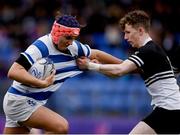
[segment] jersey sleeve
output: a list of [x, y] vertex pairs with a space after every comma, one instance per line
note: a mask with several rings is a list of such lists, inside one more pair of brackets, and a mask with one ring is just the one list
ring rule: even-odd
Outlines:
[[76, 40], [74, 42], [73, 40], [72, 46], [71, 44], [68, 48], [70, 52], [73, 57], [79, 57], [83, 56], [90, 57], [91, 53], [91, 49], [87, 44], [83, 44]]
[[142, 68], [143, 68], [144, 65], [148, 55], [146, 55], [148, 54], [141, 51], [136, 51], [135, 53], [131, 55], [128, 59], [134, 63], [135, 63], [137, 67]]
[[31, 65], [37, 61], [39, 59], [43, 57], [47, 57], [49, 54], [49, 53], [48, 49], [46, 45], [43, 41], [39, 40], [37, 40], [31, 44], [25, 51], [20, 54], [23, 55], [24, 55]]
[[30, 69], [31, 65], [31, 64], [28, 60], [24, 55], [20, 54], [19, 58], [15, 61], [22, 66], [28, 71]]
[[174, 54], [169, 56], [170, 59], [175, 72], [175, 73], [179, 73], [180, 71], [180, 64], [179, 60], [180, 56], [180, 47], [179, 45], [173, 53]]

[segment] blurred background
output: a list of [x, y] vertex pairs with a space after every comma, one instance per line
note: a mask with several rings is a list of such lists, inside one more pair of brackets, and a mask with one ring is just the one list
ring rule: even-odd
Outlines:
[[[5, 118], [2, 106], [3, 98], [12, 81], [6, 77], [8, 70], [21, 51], [23, 51], [37, 38], [50, 32], [51, 26], [54, 21], [56, 11], [60, 11], [61, 13], [74, 15], [84, 27], [81, 31], [79, 39], [82, 43], [88, 44], [92, 48], [100, 49], [124, 60], [134, 51], [124, 39], [118, 25], [119, 19], [127, 12], [134, 9], [142, 9], [148, 12], [152, 19], [151, 35], [154, 40], [165, 49], [169, 56], [173, 55], [175, 50], [180, 46], [180, 1], [178, 0], [0, 0], [0, 133], [2, 133]], [[87, 71], [84, 73], [66, 81], [61, 89], [54, 94], [49, 100], [47, 106], [57, 112], [68, 120], [70, 125], [70, 129], [69, 133], [123, 133], [128, 133], [138, 121], [151, 112], [150, 100], [151, 100], [146, 90], [144, 83], [139, 75], [134, 74], [112, 79], [98, 73]]]

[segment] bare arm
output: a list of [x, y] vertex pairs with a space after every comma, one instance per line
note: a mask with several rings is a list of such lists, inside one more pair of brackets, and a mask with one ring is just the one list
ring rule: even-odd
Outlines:
[[117, 58], [105, 52], [99, 50], [93, 49], [91, 50], [91, 54], [90, 58], [91, 60], [95, 59], [99, 61], [100, 63], [105, 64], [119, 64], [123, 62], [123, 60]]
[[[137, 66], [132, 62], [130, 60], [126, 60], [120, 64], [106, 64], [102, 65], [104, 64], [99, 64], [99, 69], [96, 70], [104, 74], [109, 76], [116, 77], [122, 76], [126, 74], [131, 73], [133, 71], [137, 70]], [[89, 67], [90, 65], [91, 64], [93, 63], [89, 63]]]
[[122, 62], [120, 63], [122, 64], [99, 64], [91, 62], [86, 58], [81, 58], [80, 60], [79, 58], [77, 62], [79, 67], [83, 69], [87, 69], [97, 71], [109, 76], [116, 77], [118, 77], [129, 73], [138, 69], [136, 65], [132, 62], [130, 60], [126, 60]]
[[15, 62], [11, 67], [8, 73], [8, 77], [11, 79], [15, 80], [21, 83], [35, 87], [37, 87], [42, 88], [47, 87], [53, 83], [54, 81], [54, 76], [55, 72], [43, 80], [38, 79], [33, 76], [27, 72], [25, 68], [19, 64]]

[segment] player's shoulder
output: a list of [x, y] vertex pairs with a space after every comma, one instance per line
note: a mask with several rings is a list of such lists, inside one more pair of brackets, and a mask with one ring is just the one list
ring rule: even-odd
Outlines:
[[35, 40], [32, 44], [33, 45], [38, 46], [38, 48], [45, 48], [49, 49], [52, 48], [52, 43], [53, 45], [51, 37], [50, 38], [49, 34], [42, 36]]
[[137, 50], [141, 53], [150, 53], [157, 52], [159, 50], [158, 45], [156, 45], [152, 40], [150, 41], [140, 48]]
[[37, 53], [36, 49], [37, 50], [41, 53], [43, 57], [48, 56], [50, 52], [49, 52], [53, 47], [52, 48], [52, 43], [50, 39], [50, 36], [49, 35], [45, 35], [41, 37], [40, 37], [33, 42], [29, 47], [30, 48], [34, 49]]
[[80, 42], [76, 40], [75, 39], [72, 43], [72, 45], [68, 46], [69, 51], [70, 51], [73, 56], [88, 56], [89, 57], [91, 53], [91, 50], [89, 46]]
[[38, 38], [37, 40], [41, 41], [46, 44], [50, 43], [50, 39], [49, 34], [45, 34], [47, 35], [44, 35]]
[[73, 46], [77, 46], [82, 45], [80, 46], [84, 45], [84, 44], [77, 40], [73, 40], [72, 44]]
[[73, 44], [68, 47], [70, 50], [82, 51], [86, 50], [90, 50], [90, 47], [86, 44], [81, 43], [80, 41], [75, 40], [71, 43]]

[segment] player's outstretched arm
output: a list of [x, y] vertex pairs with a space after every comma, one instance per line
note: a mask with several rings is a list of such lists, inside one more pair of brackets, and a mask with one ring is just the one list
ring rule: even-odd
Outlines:
[[37, 87], [42, 88], [47, 87], [53, 83], [54, 81], [54, 75], [55, 73], [52, 74], [43, 80], [38, 79], [33, 76], [27, 72], [25, 68], [16, 62], [15, 61], [11, 67], [8, 72], [8, 76], [9, 78], [17, 81], [21, 83], [35, 87]]
[[102, 51], [95, 49], [91, 49], [91, 54], [90, 58], [91, 60], [95, 59], [99, 61], [100, 63], [105, 64], [119, 64], [123, 62], [124, 61], [120, 59], [113, 56], [112, 55]]
[[77, 63], [79, 67], [79, 68], [83, 69], [87, 69], [100, 72], [106, 75], [113, 77], [118, 77], [129, 73], [136, 70], [137, 68], [137, 67], [134, 63], [129, 60], [126, 60], [124, 61], [120, 64], [102, 64], [94, 63], [88, 60], [87, 58], [83, 57], [84, 58], [79, 58], [77, 61]]

